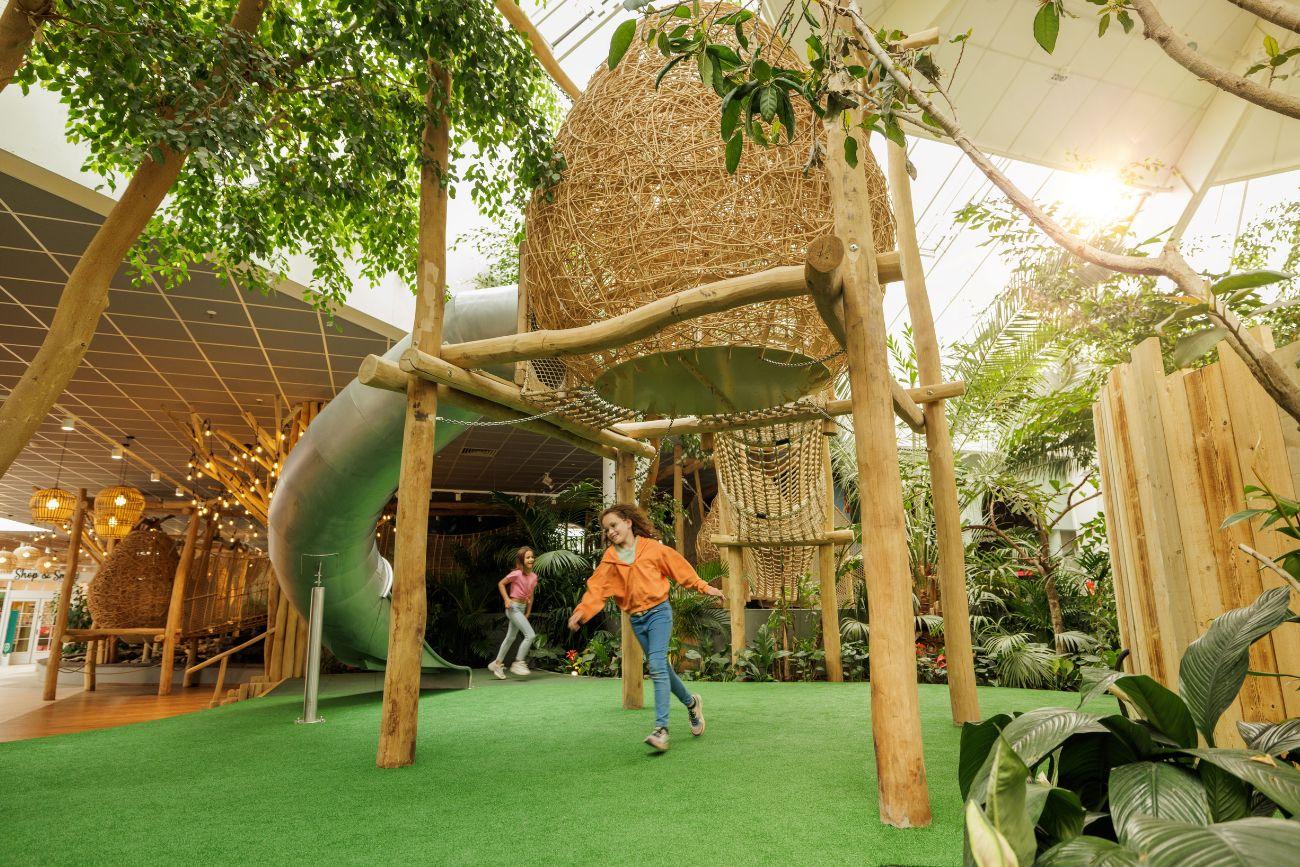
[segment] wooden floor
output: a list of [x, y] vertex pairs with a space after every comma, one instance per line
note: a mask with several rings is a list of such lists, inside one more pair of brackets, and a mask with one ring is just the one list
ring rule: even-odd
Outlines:
[[102, 684], [93, 692], [79, 692], [66, 698], [49, 703], [38, 709], [0, 723], [0, 742], [20, 740], [104, 728], [169, 717], [206, 709], [212, 693], [211, 686], [185, 689], [177, 688], [170, 696], [158, 697], [156, 684]]

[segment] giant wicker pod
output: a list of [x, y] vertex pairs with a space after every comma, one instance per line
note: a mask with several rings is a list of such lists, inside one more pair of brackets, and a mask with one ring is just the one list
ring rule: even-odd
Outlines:
[[179, 559], [173, 541], [151, 521], [147, 520], [118, 542], [89, 586], [86, 598], [95, 628], [128, 628], [165, 626], [173, 582]]
[[[566, 164], [560, 183], [534, 195], [527, 212], [520, 271], [533, 321], [541, 330], [578, 327], [634, 310], [667, 295], [722, 279], [804, 262], [808, 245], [833, 227], [825, 170], [805, 167], [820, 121], [797, 99], [794, 143], [766, 148], [746, 142], [737, 174], [728, 174], [719, 130], [720, 98], [701, 82], [695, 63], [679, 63], [654, 86], [666, 59], [644, 39], [650, 18], [639, 25], [639, 36], [614, 70], [602, 66], [566, 117], [555, 143]], [[814, 362], [838, 350], [809, 297], [748, 306], [681, 322], [627, 345], [564, 361], [579, 382], [592, 383], [603, 398], [623, 406], [671, 416], [763, 408], [798, 398], [824, 385], [843, 361], [792, 367], [767, 362]], [[859, 151], [867, 169], [878, 250], [893, 249], [893, 225], [884, 178], [866, 147]], [[754, 19], [745, 24], [751, 39], [768, 40], [771, 29]], [[789, 65], [798, 62], [788, 48], [781, 48]], [[719, 32], [714, 39], [734, 42], [734, 36]]]

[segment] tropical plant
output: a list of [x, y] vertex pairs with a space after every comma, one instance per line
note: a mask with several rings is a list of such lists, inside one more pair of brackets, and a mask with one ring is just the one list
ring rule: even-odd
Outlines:
[[[968, 863], [979, 865], [1178, 865], [1190, 863], [1290, 863], [1300, 846], [1300, 772], [1288, 758], [1300, 745], [1300, 718], [1278, 723], [1238, 723], [1246, 749], [1216, 747], [1214, 730], [1222, 714], [1233, 701], [1248, 675], [1250, 645], [1275, 629], [1299, 619], [1289, 609], [1289, 589], [1275, 588], [1263, 592], [1251, 605], [1224, 613], [1183, 653], [1178, 694], [1149, 677], [1101, 668], [1086, 669], [1079, 709], [1043, 708], [1013, 715], [1000, 714], [982, 723], [963, 726], [958, 772], [959, 789], [966, 802]], [[1122, 702], [1118, 713], [1085, 712], [1083, 705], [1108, 690]]]

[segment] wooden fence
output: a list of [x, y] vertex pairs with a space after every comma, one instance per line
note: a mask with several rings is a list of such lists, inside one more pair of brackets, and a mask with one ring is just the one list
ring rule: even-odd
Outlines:
[[[1300, 488], [1300, 427], [1268, 397], [1236, 355], [1222, 343], [1217, 364], [1165, 374], [1156, 337], [1134, 348], [1130, 362], [1112, 370], [1093, 410], [1121, 635], [1134, 669], [1176, 689], [1181, 653], [1221, 612], [1249, 604], [1263, 590], [1285, 583], [1238, 547], [1243, 544], [1274, 558], [1296, 547], [1295, 541], [1246, 521], [1221, 530], [1224, 518], [1245, 508], [1244, 485], [1264, 483], [1283, 496], [1294, 497]], [[1215, 731], [1219, 745], [1240, 744], [1235, 721], [1277, 721], [1300, 714], [1300, 697], [1293, 680], [1251, 676]], [[1284, 627], [1253, 645], [1249, 668], [1260, 672], [1300, 674], [1300, 630]], [[1291, 370], [1300, 354], [1300, 342], [1273, 352]], [[1257, 335], [1272, 349], [1271, 334]]]

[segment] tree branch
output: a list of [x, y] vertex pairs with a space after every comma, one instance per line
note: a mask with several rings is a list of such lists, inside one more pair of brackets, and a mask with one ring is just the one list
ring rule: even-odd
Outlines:
[[53, 13], [53, 0], [8, 0], [0, 19], [0, 92], [12, 81], [14, 75], [26, 58], [38, 29]]
[[1245, 77], [1220, 68], [1209, 62], [1178, 36], [1161, 16], [1151, 0], [1129, 0], [1131, 6], [1144, 23], [1144, 35], [1159, 45], [1166, 55], [1189, 71], [1218, 88], [1264, 108], [1300, 120], [1300, 99], [1257, 83]]
[[1235, 5], [1261, 18], [1293, 32], [1300, 33], [1300, 10], [1284, 0], [1228, 0]]

